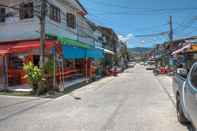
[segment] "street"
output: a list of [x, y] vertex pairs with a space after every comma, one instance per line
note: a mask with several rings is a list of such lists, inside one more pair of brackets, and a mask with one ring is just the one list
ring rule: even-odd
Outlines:
[[76, 90], [71, 93], [56, 99], [31, 98], [0, 96], [0, 131], [188, 131], [189, 129], [179, 124], [176, 117], [175, 102], [172, 93], [170, 78], [162, 77], [155, 77], [151, 71], [146, 71], [143, 66], [138, 65], [134, 68], [130, 68], [117, 77], [111, 77], [105, 78]]

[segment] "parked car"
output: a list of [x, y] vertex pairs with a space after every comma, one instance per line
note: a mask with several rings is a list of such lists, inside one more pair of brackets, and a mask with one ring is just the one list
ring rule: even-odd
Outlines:
[[140, 62], [140, 65], [144, 65], [144, 62]]
[[173, 90], [176, 98], [176, 102], [177, 116], [180, 123], [184, 124], [191, 123], [195, 129], [196, 131], [197, 127], [197, 61], [192, 67], [190, 71], [189, 72], [185, 69], [181, 68], [177, 69], [177, 70], [173, 79]]
[[122, 67], [117, 66], [113, 66], [111, 69], [112, 72], [122, 73], [124, 71]]
[[129, 62], [128, 65], [130, 68], [134, 68], [136, 66], [136, 62]]
[[144, 66], [147, 66], [148, 64], [147, 60], [145, 63], [144, 61]]
[[147, 63], [149, 64], [146, 66], [146, 70], [154, 70], [156, 68], [155, 63], [155, 61], [148, 61]]

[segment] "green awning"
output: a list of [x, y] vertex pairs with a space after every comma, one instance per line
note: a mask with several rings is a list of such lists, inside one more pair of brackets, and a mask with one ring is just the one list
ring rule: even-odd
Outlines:
[[61, 44], [66, 45], [77, 47], [88, 49], [93, 48], [91, 46], [85, 43], [79, 42], [81, 41], [71, 39], [69, 38], [58, 36], [54, 36], [50, 34], [48, 34], [46, 35], [50, 38], [54, 38], [55, 37]]

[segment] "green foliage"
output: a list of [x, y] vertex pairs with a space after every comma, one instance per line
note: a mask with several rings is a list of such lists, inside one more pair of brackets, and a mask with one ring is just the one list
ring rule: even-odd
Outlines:
[[28, 80], [31, 85], [33, 88], [33, 92], [36, 93], [37, 93], [37, 91], [39, 87], [40, 83], [43, 79], [43, 74], [41, 70], [42, 69], [40, 69], [31, 62], [27, 63], [29, 64], [24, 64], [24, 69], [27, 75]]
[[41, 70], [36, 66], [34, 66], [32, 62], [27, 63], [29, 64], [24, 64], [24, 70], [26, 71], [28, 79], [32, 84], [39, 82], [41, 79], [42, 81], [42, 75], [43, 77]]

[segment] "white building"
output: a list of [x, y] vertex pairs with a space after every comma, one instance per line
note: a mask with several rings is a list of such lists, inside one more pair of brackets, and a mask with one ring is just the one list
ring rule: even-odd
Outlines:
[[[23, 40], [36, 39], [40, 37], [40, 22], [39, 18], [40, 12], [40, 0], [1, 0], [0, 3], [0, 10], [0, 42], [11, 41]], [[83, 6], [80, 4], [78, 0], [48, 0], [47, 6], [46, 29], [46, 33], [48, 33], [55, 36], [59, 36], [64, 37], [75, 40], [78, 40], [84, 43], [92, 45], [94, 43], [93, 34], [90, 27], [86, 21], [84, 17], [87, 13]], [[6, 5], [10, 8], [5, 8]]]

